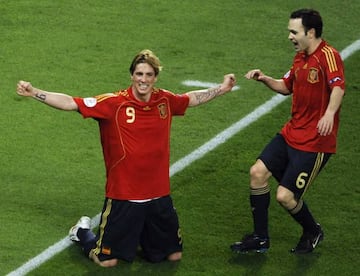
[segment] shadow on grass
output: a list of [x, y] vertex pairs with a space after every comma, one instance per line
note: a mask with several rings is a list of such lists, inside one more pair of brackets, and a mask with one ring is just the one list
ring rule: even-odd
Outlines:
[[180, 262], [175, 262], [165, 261], [158, 263], [153, 263], [137, 258], [134, 262], [130, 263], [123, 261], [119, 261], [118, 266], [110, 268], [106, 268], [100, 267], [88, 260], [89, 264], [88, 268], [86, 273], [81, 275], [93, 276], [96, 275], [104, 275], [108, 276], [117, 275], [145, 276], [150, 275], [167, 275], [171, 276], [176, 274]]
[[[281, 259], [284, 263], [282, 267], [281, 263], [274, 255], [275, 259], [271, 259], [271, 256], [267, 254], [256, 253], [240, 254], [233, 255], [229, 260], [229, 264], [241, 266], [244, 271], [242, 275], [263, 275], [269, 273], [271, 271], [275, 271], [280, 267], [284, 270], [277, 275], [305, 275], [310, 272], [316, 263], [321, 256], [321, 254], [317, 252], [314, 252], [310, 254], [306, 254], [298, 255], [289, 253]], [[286, 271], [290, 269], [289, 274]]]
[[238, 265], [246, 269], [246, 275], [259, 275], [261, 271], [263, 266], [266, 262], [267, 258], [266, 254], [256, 253], [249, 253], [247, 254], [235, 254], [230, 258], [229, 263], [232, 265]]
[[295, 274], [293, 275], [306, 275], [306, 273], [310, 271], [313, 266], [314, 268], [314, 266], [317, 261], [321, 256], [321, 253], [317, 252], [313, 252], [309, 254], [300, 254], [294, 255], [296, 261], [293, 273]]
[[164, 261], [157, 263], [153, 263], [146, 261], [139, 252], [138, 255], [133, 262], [127, 262], [120, 260], [117, 266], [109, 268], [100, 267], [88, 258], [83, 254], [78, 246], [71, 246], [68, 251], [71, 259], [75, 267], [72, 275], [85, 275], [90, 276], [104, 275], [108, 276], [117, 275], [128, 275], [133, 276], [140, 275], [144, 276], [151, 275], [175, 275], [178, 271], [179, 266], [181, 262], [176, 262]]

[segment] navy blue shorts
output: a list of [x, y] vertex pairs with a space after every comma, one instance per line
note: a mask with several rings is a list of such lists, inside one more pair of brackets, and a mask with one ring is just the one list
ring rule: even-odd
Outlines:
[[295, 195], [295, 199], [300, 199], [327, 162], [332, 154], [328, 153], [307, 152], [295, 149], [288, 145], [282, 135], [277, 134], [264, 149], [258, 158], [263, 161], [264, 164], [281, 186], [283, 186], [292, 191]]
[[164, 260], [169, 255], [173, 253], [182, 251], [182, 242], [179, 225], [178, 217], [170, 196], [166, 196], [143, 203], [138, 203], [122, 200], [105, 199], [97, 239], [96, 247], [91, 251], [102, 261], [115, 258], [131, 262], [135, 257], [140, 246], [145, 258], [152, 262], [158, 262]]

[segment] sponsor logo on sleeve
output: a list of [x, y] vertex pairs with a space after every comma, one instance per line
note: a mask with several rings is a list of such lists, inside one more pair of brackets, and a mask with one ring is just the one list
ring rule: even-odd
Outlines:
[[335, 82], [343, 80], [339, 77], [336, 77], [332, 79], [328, 82], [331, 84], [335, 83]]
[[286, 79], [289, 78], [290, 74], [290, 70], [287, 72], [286, 73], [283, 77]]

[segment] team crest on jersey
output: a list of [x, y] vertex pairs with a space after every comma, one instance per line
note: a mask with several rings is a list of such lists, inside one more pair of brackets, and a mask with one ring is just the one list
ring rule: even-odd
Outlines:
[[164, 119], [166, 118], [168, 114], [167, 113], [167, 108], [165, 103], [162, 103], [158, 105], [158, 107], [160, 118]]
[[318, 69], [316, 68], [310, 68], [309, 71], [308, 78], [308, 82], [312, 83], [316, 83], [320, 81], [319, 80]]

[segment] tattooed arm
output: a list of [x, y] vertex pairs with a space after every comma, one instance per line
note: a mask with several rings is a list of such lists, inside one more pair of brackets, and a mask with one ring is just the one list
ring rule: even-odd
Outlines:
[[50, 106], [62, 110], [71, 111], [75, 111], [79, 108], [71, 96], [61, 93], [50, 92], [38, 89], [32, 86], [30, 82], [23, 81], [19, 81], [17, 85], [17, 94], [22, 96], [31, 97]]
[[201, 90], [191, 91], [186, 93], [189, 97], [190, 98], [189, 102], [189, 106], [191, 107], [199, 105], [207, 102], [218, 96], [222, 95], [230, 91], [235, 84], [236, 83], [235, 76], [234, 74], [229, 74], [224, 76], [224, 80], [222, 84], [216, 87]]

